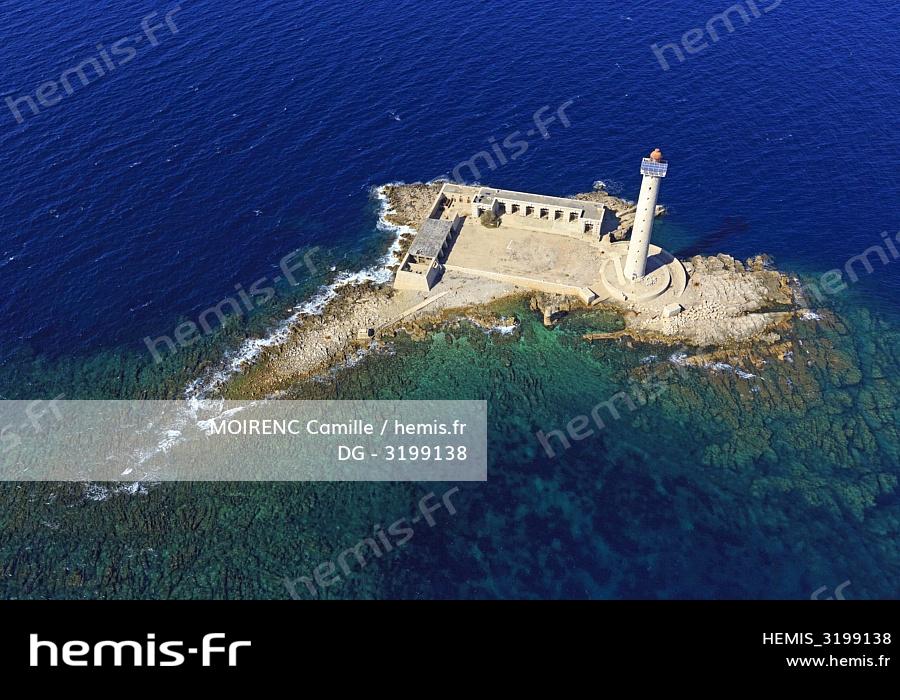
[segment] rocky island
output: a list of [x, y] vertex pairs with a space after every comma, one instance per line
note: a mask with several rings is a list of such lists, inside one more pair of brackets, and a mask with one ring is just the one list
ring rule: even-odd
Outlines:
[[621, 316], [620, 330], [585, 334], [585, 342], [625, 340], [697, 347], [690, 364], [753, 356], [762, 345], [777, 355], [792, 318], [805, 313], [789, 277], [775, 270], [764, 254], [742, 262], [724, 254], [680, 260], [650, 242], [653, 220], [666, 212], [656, 201], [662, 161], [658, 150], [643, 162], [644, 186], [637, 204], [612, 196], [601, 188], [568, 199], [445, 183], [385, 185], [377, 192], [384, 202], [383, 222], [399, 232], [381, 278], [341, 285], [320, 314], [303, 315], [294, 322], [282, 342], [267, 349], [253, 373], [240, 382], [240, 392], [271, 396], [290, 384], [354, 362], [364, 352], [375, 350], [399, 333], [422, 338], [430, 328], [465, 319], [480, 326], [511, 332], [516, 325], [492, 313], [492, 303], [521, 295], [549, 326], [567, 314], [603, 308]]

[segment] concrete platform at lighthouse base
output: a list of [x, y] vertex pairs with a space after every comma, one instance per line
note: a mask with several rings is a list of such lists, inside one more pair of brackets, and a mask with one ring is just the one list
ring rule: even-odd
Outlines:
[[604, 252], [605, 259], [601, 266], [600, 276], [603, 286], [611, 299], [623, 302], [648, 302], [660, 298], [668, 292], [667, 297], [678, 298], [684, 293], [687, 285], [687, 273], [682, 263], [669, 253], [658, 246], [651, 244], [644, 276], [637, 280], [627, 280], [623, 272], [628, 249], [628, 242], [618, 242], [608, 246]]
[[446, 276], [458, 273], [483, 277], [533, 290], [576, 297], [589, 304], [599, 297], [607, 298], [604, 288], [598, 284], [597, 273], [599, 269], [599, 248], [587, 242], [554, 233], [523, 229], [504, 222], [499, 228], [488, 228], [467, 217], [443, 264]]
[[[612, 242], [607, 239], [589, 242], [553, 233], [524, 229], [515, 226], [516, 217], [505, 218], [498, 228], [489, 228], [467, 216], [443, 263], [444, 277], [451, 278], [456, 274], [481, 277], [527, 289], [575, 297], [588, 304], [609, 302], [653, 315], [660, 314], [665, 306], [679, 301], [687, 286], [687, 274], [682, 263], [658, 246], [651, 243], [645, 277], [634, 282], [626, 281], [622, 273], [629, 242]], [[440, 282], [434, 289], [440, 290]]]

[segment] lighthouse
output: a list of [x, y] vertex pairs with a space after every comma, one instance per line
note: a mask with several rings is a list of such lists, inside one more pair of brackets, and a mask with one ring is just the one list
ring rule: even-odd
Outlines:
[[661, 151], [657, 148], [646, 158], [642, 160], [640, 171], [643, 177], [638, 203], [624, 270], [625, 280], [634, 281], [644, 277], [659, 190], [662, 178], [666, 177], [668, 164], [663, 158]]

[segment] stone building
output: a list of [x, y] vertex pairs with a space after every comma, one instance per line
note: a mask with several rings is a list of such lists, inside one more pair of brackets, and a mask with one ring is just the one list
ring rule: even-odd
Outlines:
[[592, 244], [600, 240], [605, 211], [604, 205], [585, 201], [505, 190], [445, 183], [401, 263], [395, 279], [395, 288], [428, 292], [438, 281], [443, 271], [442, 264], [468, 216], [476, 226], [485, 212], [493, 212], [501, 228], [505, 225], [515, 228], [569, 236]]
[[472, 200], [471, 215], [479, 219], [484, 213], [490, 210], [498, 217], [511, 216], [516, 218], [514, 225], [520, 228], [525, 228], [574, 236], [586, 240], [599, 240], [606, 207], [599, 204], [573, 199], [488, 188], [480, 188]]

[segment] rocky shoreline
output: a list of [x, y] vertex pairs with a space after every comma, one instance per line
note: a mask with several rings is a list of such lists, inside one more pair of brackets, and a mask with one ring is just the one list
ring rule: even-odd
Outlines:
[[771, 267], [771, 260], [765, 256], [757, 256], [742, 262], [724, 254], [709, 257], [695, 256], [684, 263], [690, 278], [691, 303], [679, 315], [668, 318], [662, 316], [644, 317], [626, 314], [626, 322], [635, 334], [669, 339], [696, 346], [718, 346], [749, 341], [775, 341], [772, 330], [797, 315], [809, 311], [796, 303], [796, 293], [789, 278]]
[[[464, 317], [485, 328], [502, 323], [490, 308], [492, 303], [519, 295], [525, 298], [534, 312], [542, 314], [545, 324], [550, 326], [567, 314], [588, 308], [577, 300], [524, 290], [492, 280], [455, 274], [446, 278], [431, 294], [395, 290], [390, 283], [367, 282], [342, 286], [320, 314], [301, 317], [291, 328], [283, 342], [266, 350], [254, 365], [235, 377], [226, 388], [226, 394], [272, 396], [294, 383], [325, 373], [332, 368], [353, 363], [365, 352], [376, 351], [400, 331], [419, 339], [431, 328]], [[769, 346], [776, 353], [792, 318], [807, 312], [798, 305], [789, 277], [772, 268], [770, 259], [760, 255], [743, 262], [722, 254], [709, 257], [695, 256], [684, 263], [690, 275], [691, 304], [676, 316], [651, 315], [616, 303], [600, 306], [621, 315], [625, 329], [607, 336], [611, 339], [626, 337], [634, 341], [705, 348], [704, 355], [713, 356], [752, 352], [754, 347]], [[386, 267], [394, 271], [414, 235], [413, 231], [425, 217], [441, 184], [388, 184], [377, 191], [385, 203], [381, 220], [399, 231], [393, 258]], [[634, 205], [598, 189], [575, 197], [603, 203], [616, 215], [610, 218], [614, 238], [626, 238], [634, 218]]]

